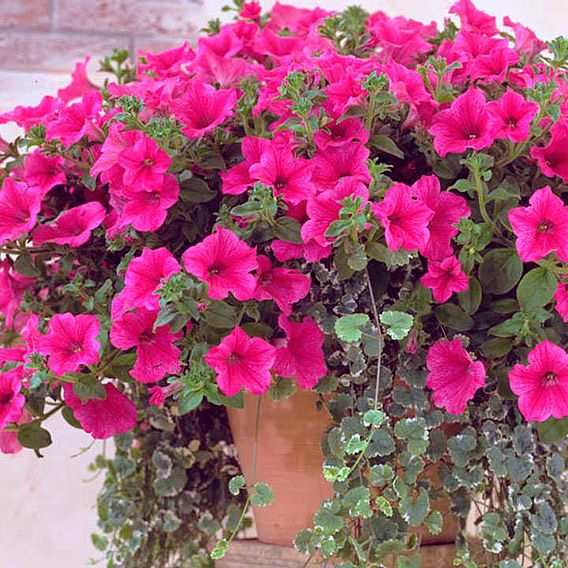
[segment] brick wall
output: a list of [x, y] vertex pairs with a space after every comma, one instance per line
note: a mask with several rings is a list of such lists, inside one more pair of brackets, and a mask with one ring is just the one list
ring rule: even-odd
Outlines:
[[193, 39], [206, 18], [203, 0], [0, 0], [0, 71], [10, 71], [52, 73], [68, 72], [74, 63], [88, 54], [96, 61], [116, 47], [128, 48], [134, 54], [139, 48], [156, 50], [168, 48]]

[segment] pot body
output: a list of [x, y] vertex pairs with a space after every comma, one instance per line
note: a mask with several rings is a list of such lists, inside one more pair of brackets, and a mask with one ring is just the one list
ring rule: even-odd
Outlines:
[[[266, 396], [261, 397], [259, 421], [256, 473], [255, 480], [265, 482], [272, 488], [275, 494], [275, 501], [269, 507], [253, 507], [254, 516], [258, 539], [263, 543], [292, 546], [296, 532], [312, 525], [313, 515], [318, 509], [322, 500], [334, 497], [332, 488], [323, 475], [323, 458], [320, 446], [321, 437], [330, 426], [330, 417], [325, 408], [318, 410], [316, 406], [317, 396], [310, 391], [299, 390], [292, 397], [275, 402]], [[258, 397], [245, 393], [244, 409], [228, 409], [229, 419], [241, 466], [248, 484], [253, 480], [254, 443], [257, 414]]]

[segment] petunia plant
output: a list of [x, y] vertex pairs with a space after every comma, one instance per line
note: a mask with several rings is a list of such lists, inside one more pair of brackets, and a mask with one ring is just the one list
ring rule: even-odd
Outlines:
[[[225, 407], [242, 407], [244, 392], [279, 400], [312, 389], [331, 416], [322, 444], [324, 475], [334, 491], [294, 542], [307, 561], [320, 554], [346, 568], [420, 565], [420, 543], [458, 518], [455, 566], [562, 568], [568, 555], [568, 479], [565, 473], [568, 427], [568, 39], [541, 42], [531, 30], [505, 17], [502, 26], [467, 0], [458, 0], [442, 27], [352, 7], [341, 12], [276, 5], [265, 15], [255, 2], [236, 1], [232, 23], [211, 22], [197, 42], [160, 53], [141, 52], [134, 63], [120, 50], [100, 63], [108, 78], [101, 87], [88, 81], [86, 60], [76, 65], [70, 85], [32, 107], [20, 106], [0, 117], [22, 129], [15, 141], [0, 141], [0, 311], [3, 316], [0, 383], [0, 450], [11, 454], [28, 447], [40, 455], [52, 443], [48, 420], [56, 413], [97, 440], [115, 437], [116, 454], [98, 456], [91, 469], [106, 472], [98, 504], [100, 533], [92, 537], [110, 567], [209, 566], [224, 555], [248, 519], [248, 504], [269, 505], [275, 496], [264, 482], [247, 487], [233, 456]], [[468, 515], [477, 531], [465, 531]]]

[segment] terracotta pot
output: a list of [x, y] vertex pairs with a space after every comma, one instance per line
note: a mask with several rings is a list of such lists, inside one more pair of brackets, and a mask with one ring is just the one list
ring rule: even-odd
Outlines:
[[[318, 510], [322, 500], [333, 497], [332, 486], [324, 479], [322, 471], [323, 458], [320, 446], [321, 437], [330, 425], [330, 417], [325, 409], [318, 410], [316, 406], [317, 396], [309, 391], [300, 390], [288, 399], [275, 402], [262, 395], [260, 409], [256, 473], [255, 480], [266, 482], [275, 492], [275, 500], [270, 506], [253, 508], [258, 539], [263, 543], [291, 546], [296, 533], [303, 528], [311, 526], [314, 513]], [[245, 394], [244, 409], [228, 409], [230, 423], [243, 473], [249, 484], [253, 479], [253, 452], [258, 396]]]

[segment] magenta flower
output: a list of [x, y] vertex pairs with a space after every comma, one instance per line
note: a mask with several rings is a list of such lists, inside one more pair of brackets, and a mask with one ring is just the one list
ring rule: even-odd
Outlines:
[[14, 326], [14, 318], [20, 307], [25, 292], [31, 288], [35, 281], [34, 278], [22, 275], [15, 271], [9, 260], [6, 258], [0, 262], [0, 313], [4, 314], [5, 320], [4, 325], [10, 328]]
[[340, 146], [328, 146], [325, 151], [319, 150], [316, 153], [314, 159], [314, 169], [312, 175], [312, 181], [315, 185], [318, 192], [333, 189], [339, 181], [345, 178], [353, 178], [365, 184], [370, 183], [371, 179], [368, 168], [367, 162], [370, 152], [364, 145], [358, 142], [350, 142]]
[[75, 395], [72, 384], [66, 383], [63, 387], [64, 398], [65, 402], [72, 410], [75, 417], [84, 431], [90, 434], [96, 439], [107, 439], [118, 434], [123, 434], [133, 429], [137, 420], [137, 412], [135, 404], [110, 383], [103, 384], [107, 397], [103, 399], [90, 399], [83, 403], [79, 397]]
[[507, 139], [517, 143], [523, 142], [528, 139], [531, 124], [539, 107], [537, 103], [528, 101], [521, 95], [509, 89], [501, 98], [496, 101], [488, 103], [487, 110], [495, 132], [495, 137], [499, 139]]
[[537, 160], [539, 166], [543, 174], [551, 178], [558, 176], [565, 182], [568, 182], [568, 120], [561, 120], [555, 123], [551, 129], [551, 138], [547, 146], [543, 147], [532, 147], [530, 153], [531, 157]]
[[470, 355], [464, 348], [459, 338], [451, 341], [441, 340], [431, 346], [427, 355], [427, 367], [429, 371], [427, 379], [426, 386], [432, 389], [434, 402], [438, 407], [445, 408], [448, 413], [456, 415], [462, 414], [466, 410], [467, 402], [473, 398], [477, 390], [485, 385], [485, 367], [481, 361], [473, 361]]
[[123, 181], [126, 186], [131, 188], [135, 191], [149, 191], [162, 188], [164, 176], [171, 164], [171, 160], [168, 154], [162, 150], [154, 140], [144, 135], [131, 147], [122, 150], [118, 156], [118, 162], [121, 167], [124, 168]]
[[188, 138], [201, 138], [212, 131], [233, 115], [233, 109], [236, 99], [236, 92], [231, 89], [224, 89], [216, 90], [213, 86], [194, 79], [188, 83], [181, 97], [172, 101], [171, 109], [180, 122], [184, 125], [183, 132]]
[[250, 167], [249, 172], [252, 179], [274, 188], [275, 195], [282, 195], [284, 200], [290, 203], [295, 204], [307, 199], [311, 195], [315, 193], [315, 188], [311, 180], [312, 161], [295, 157], [291, 148], [288, 144], [281, 142], [273, 142], [262, 154], [259, 162]]
[[59, 156], [53, 157], [44, 156], [39, 150], [28, 155], [25, 160], [23, 177], [29, 186], [39, 189], [42, 195], [47, 194], [54, 186], [66, 184], [66, 175], [63, 169], [63, 161]]
[[544, 421], [552, 416], [559, 419], [568, 416], [568, 354], [559, 346], [546, 340], [537, 345], [528, 355], [528, 365], [516, 364], [509, 374], [509, 382], [512, 391], [519, 396], [518, 402], [519, 410], [527, 421]]
[[16, 422], [20, 419], [25, 401], [24, 395], [20, 392], [22, 384], [22, 366], [13, 369], [7, 372], [0, 373], [0, 431], [9, 423]]
[[67, 86], [58, 90], [57, 95], [58, 99], [66, 103], [81, 97], [90, 92], [98, 90], [98, 87], [92, 84], [89, 80], [87, 74], [87, 66], [91, 58], [88, 55], [83, 61], [77, 62], [71, 76], [71, 83]]
[[450, 7], [450, 13], [455, 14], [460, 18], [461, 28], [466, 31], [491, 36], [498, 34], [499, 30], [496, 26], [496, 21], [495, 17], [489, 15], [477, 9], [471, 0], [460, 0]]
[[444, 157], [449, 153], [460, 154], [468, 148], [479, 150], [490, 146], [495, 141], [489, 118], [485, 96], [482, 91], [471, 86], [466, 92], [453, 101], [451, 107], [436, 114], [429, 132], [434, 136], [434, 148], [439, 155]]
[[245, 192], [254, 182], [249, 172], [250, 167], [259, 163], [263, 154], [267, 151], [271, 144], [270, 140], [249, 136], [242, 138], [241, 149], [244, 160], [235, 166], [220, 174], [222, 179], [222, 191], [224, 194], [237, 195]]
[[61, 109], [58, 117], [47, 124], [46, 133], [47, 140], [59, 139], [66, 146], [78, 142], [84, 136], [89, 136], [93, 138], [98, 138], [97, 133], [99, 116], [102, 106], [102, 97], [99, 91], [94, 91], [83, 96], [80, 102], [74, 103], [67, 107]]
[[254, 299], [261, 301], [264, 300], [273, 300], [285, 315], [289, 315], [293, 304], [305, 297], [309, 291], [311, 283], [311, 278], [298, 270], [286, 268], [274, 268], [269, 258], [260, 254], [257, 258], [258, 263], [257, 280], [257, 284], [254, 294]]
[[33, 238], [34, 245], [46, 243], [54, 243], [62, 245], [68, 245], [72, 247], [78, 247], [84, 244], [90, 239], [92, 231], [104, 221], [106, 214], [105, 208], [98, 202], [92, 201], [68, 210], [61, 214], [53, 223], [45, 225], [41, 225], [34, 231]]
[[111, 204], [120, 212], [120, 219], [125, 226], [130, 225], [135, 229], [141, 231], [155, 231], [160, 228], [166, 219], [168, 210], [178, 201], [180, 188], [177, 181], [173, 175], [165, 175], [161, 188], [150, 191], [141, 191], [125, 190], [111, 200]]
[[411, 188], [401, 183], [396, 183], [387, 190], [383, 201], [372, 206], [373, 211], [385, 228], [385, 236], [388, 247], [392, 250], [397, 251], [402, 248], [409, 251], [424, 248], [430, 237], [428, 225], [434, 214], [423, 202], [413, 197]]
[[3, 183], [0, 192], [0, 244], [19, 238], [33, 228], [37, 221], [37, 216], [40, 210], [42, 197], [41, 192], [36, 188], [31, 188], [25, 183], [15, 181], [11, 178], [6, 178]]
[[100, 331], [100, 322], [95, 316], [83, 314], [75, 316], [70, 313], [56, 314], [50, 319], [48, 332], [39, 342], [38, 350], [41, 354], [49, 356], [48, 363], [49, 368], [56, 376], [61, 376], [68, 372], [78, 371], [82, 365], [91, 365], [97, 363], [99, 359], [100, 342], [96, 339]]
[[538, 261], [552, 252], [556, 252], [558, 258], [564, 262], [568, 261], [568, 209], [560, 198], [553, 193], [549, 186], [545, 186], [534, 193], [529, 200], [530, 207], [518, 207], [509, 211], [509, 218], [514, 232], [517, 237], [516, 246], [519, 256], [523, 262]]
[[137, 359], [130, 373], [133, 378], [142, 383], [148, 383], [160, 381], [164, 376], [178, 373], [181, 369], [179, 361], [180, 351], [173, 343], [181, 338], [181, 333], [172, 334], [169, 325], [163, 325], [154, 330], [154, 326], [159, 312], [155, 311], [150, 311], [144, 308], [138, 308], [134, 311], [125, 312], [116, 317], [113, 313], [113, 321], [110, 332], [110, 341], [112, 345], [122, 350], [127, 350], [135, 346]]
[[333, 240], [326, 236], [326, 232], [332, 223], [340, 218], [340, 211], [344, 207], [340, 202], [348, 197], [361, 197], [364, 205], [368, 200], [369, 194], [367, 186], [355, 178], [344, 178], [338, 182], [334, 188], [312, 196], [308, 199], [307, 206], [308, 221], [303, 224], [301, 231], [302, 238], [306, 244], [312, 240], [322, 246], [328, 246]]
[[286, 338], [283, 343], [277, 345], [276, 354], [273, 370], [277, 375], [287, 378], [295, 378], [301, 387], [307, 389], [312, 389], [327, 372], [323, 351], [324, 335], [312, 318], [307, 317], [301, 322], [291, 322], [282, 314], [279, 318], [279, 325], [286, 333]]
[[432, 290], [433, 296], [435, 300], [441, 303], [446, 302], [451, 296], [453, 292], [459, 292], [467, 290], [469, 285], [469, 281], [468, 277], [463, 271], [460, 261], [454, 256], [450, 256], [440, 261], [436, 260], [428, 260], [428, 272], [420, 280], [424, 286]]
[[171, 275], [181, 272], [180, 265], [173, 255], [164, 247], [153, 250], [148, 248], [143, 249], [141, 256], [130, 261], [125, 276], [125, 287], [121, 293], [124, 298], [125, 304], [129, 307], [144, 307], [150, 310], [159, 310], [159, 297], [155, 292], [161, 288]]
[[208, 296], [213, 299], [226, 299], [231, 291], [238, 300], [244, 301], [252, 299], [256, 286], [256, 278], [250, 273], [258, 267], [255, 250], [239, 239], [234, 233], [229, 230], [219, 227], [216, 232], [208, 236], [200, 243], [187, 249], [182, 256], [183, 263], [187, 272], [208, 284]]
[[464, 217], [469, 217], [470, 210], [464, 198], [448, 191], [441, 191], [438, 177], [433, 176], [423, 176], [411, 186], [415, 196], [432, 211], [433, 215], [428, 224], [429, 237], [426, 243], [420, 250], [421, 254], [428, 259], [441, 260], [453, 254], [453, 250], [451, 246], [451, 240], [458, 232], [456, 225]]
[[567, 283], [559, 282], [554, 296], [556, 303], [555, 309], [565, 323], [568, 323], [568, 288]]
[[240, 327], [236, 327], [228, 336], [224, 337], [219, 345], [210, 349], [205, 356], [206, 363], [216, 371], [218, 385], [221, 391], [227, 396], [231, 397], [237, 394], [242, 388], [253, 394], [263, 394], [269, 389], [271, 381], [271, 369], [275, 359], [275, 348], [263, 339], [255, 337], [250, 337]]

